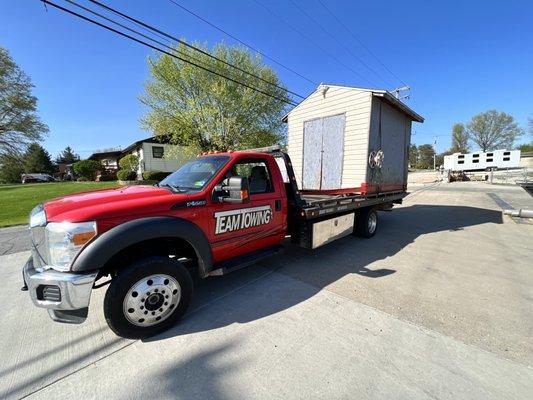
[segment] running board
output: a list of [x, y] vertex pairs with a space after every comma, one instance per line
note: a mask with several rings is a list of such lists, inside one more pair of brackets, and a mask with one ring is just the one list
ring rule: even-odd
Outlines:
[[215, 269], [210, 272], [207, 276], [221, 276], [248, 266], [253, 264], [265, 258], [281, 253], [284, 249], [284, 247], [280, 245], [276, 245], [240, 256], [231, 259], [226, 261], [221, 262], [215, 265]]

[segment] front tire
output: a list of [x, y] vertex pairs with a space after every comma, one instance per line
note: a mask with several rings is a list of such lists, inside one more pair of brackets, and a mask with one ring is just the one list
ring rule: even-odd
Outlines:
[[370, 208], [370, 209], [361, 210], [359, 214], [356, 218], [356, 235], [366, 238], [370, 238], [374, 236], [377, 230], [378, 224], [378, 215], [375, 209]]
[[187, 269], [178, 261], [163, 257], [151, 257], [135, 262], [121, 271], [112, 281], [106, 293], [104, 301], [104, 314], [109, 327], [119, 336], [132, 339], [139, 339], [149, 337], [164, 331], [176, 323], [185, 313], [189, 305], [193, 289], [192, 279]]

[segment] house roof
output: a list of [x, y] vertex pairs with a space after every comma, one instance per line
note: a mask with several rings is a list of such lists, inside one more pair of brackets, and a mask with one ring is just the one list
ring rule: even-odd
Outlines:
[[410, 117], [413, 121], [420, 122], [424, 122], [424, 118], [418, 114], [404, 103], [397, 99], [396, 97], [386, 90], [381, 89], [365, 88], [350, 86], [331, 84], [325, 83], [321, 83], [316, 90], [311, 93], [296, 106], [283, 117], [282, 120], [283, 122], [287, 122], [289, 114], [293, 112], [296, 109], [312, 95], [324, 87], [337, 87], [356, 90], [361, 91], [371, 92], [374, 97], [381, 97], [385, 101], [394, 107], [398, 109]]
[[88, 159], [93, 160], [101, 158], [114, 157], [119, 155], [123, 152], [120, 150], [111, 150], [109, 151], [97, 151], [91, 154], [88, 158]]
[[123, 150], [122, 149], [121, 154], [125, 154], [136, 148], [144, 143], [150, 143], [167, 144], [170, 142], [168, 138], [164, 138], [148, 137], [150, 138], [143, 139], [135, 142], [130, 145]]

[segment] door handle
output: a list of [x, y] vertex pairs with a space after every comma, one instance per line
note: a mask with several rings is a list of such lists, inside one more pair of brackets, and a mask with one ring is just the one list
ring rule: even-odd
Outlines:
[[277, 211], [281, 211], [281, 208], [282, 204], [281, 199], [280, 201], [279, 199], [275, 201], [275, 210]]

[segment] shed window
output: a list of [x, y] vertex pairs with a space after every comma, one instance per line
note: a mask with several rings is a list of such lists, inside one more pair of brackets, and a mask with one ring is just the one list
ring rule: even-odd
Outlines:
[[153, 158], [163, 158], [164, 152], [164, 147], [160, 146], [152, 146], [152, 154]]

